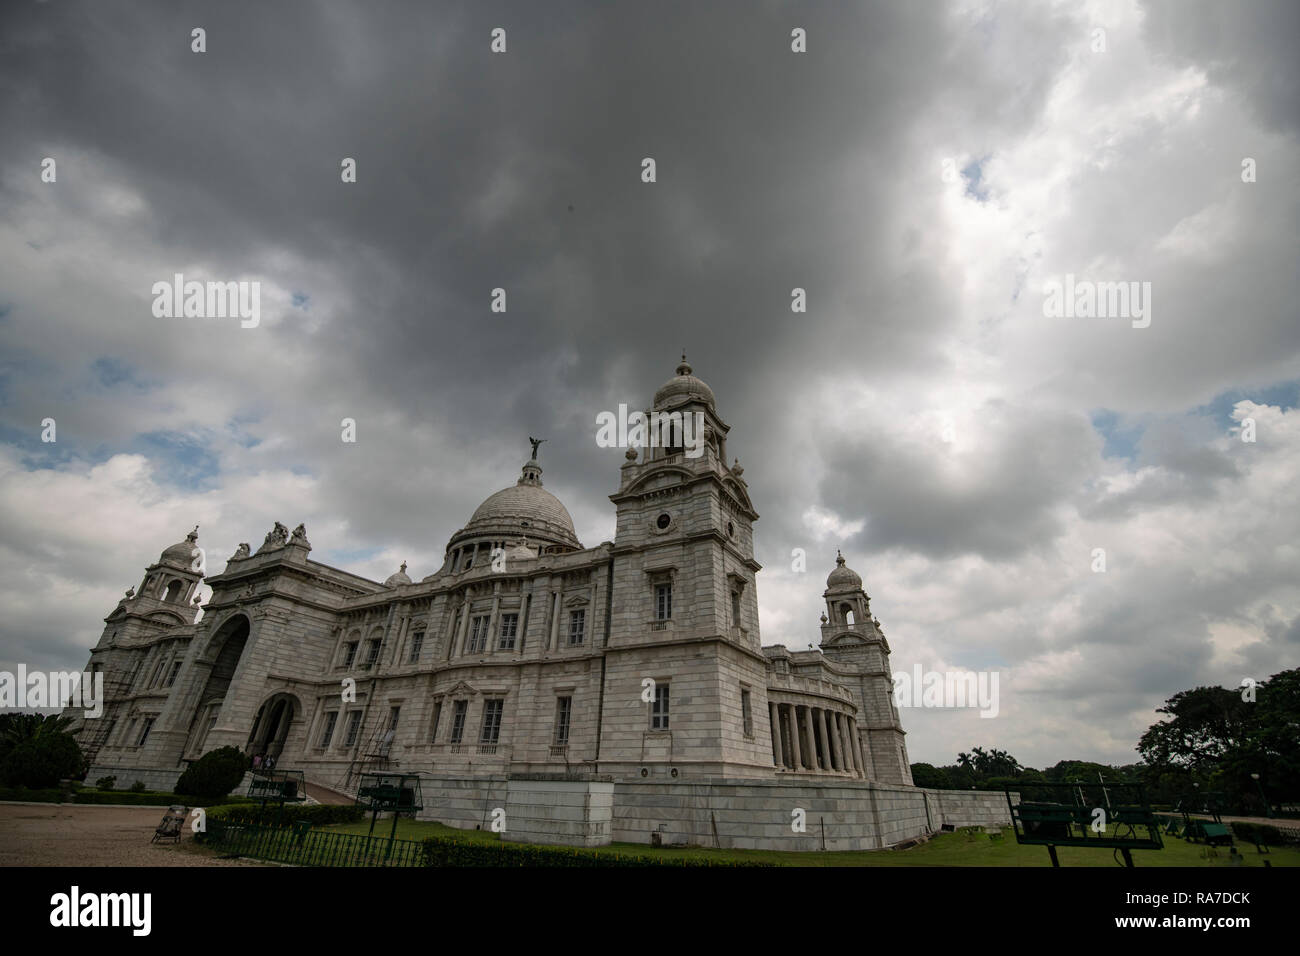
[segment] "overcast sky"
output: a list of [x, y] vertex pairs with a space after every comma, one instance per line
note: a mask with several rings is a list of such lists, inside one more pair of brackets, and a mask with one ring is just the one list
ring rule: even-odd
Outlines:
[[[242, 540], [258, 546], [274, 521], [306, 525], [316, 559], [381, 580], [407, 560], [416, 579], [437, 570], [447, 540], [491, 491], [515, 483], [531, 435], [543, 437], [544, 484], [567, 504], [584, 546], [612, 538], [621, 450], [596, 447], [595, 414], [624, 402], [643, 408], [685, 351], [712, 388], [761, 518], [755, 528], [762, 641], [802, 649], [817, 641], [821, 596], [838, 547], [863, 578], [899, 671], [969, 669], [1000, 673], [1000, 713], [903, 710], [911, 760], [946, 764], [971, 746], [999, 747], [1038, 767], [1067, 757], [1126, 763], [1164, 698], [1198, 684], [1234, 685], [1300, 664], [1300, 201], [1300, 7], [1292, 2], [909, 3], [134, 3], [13, 0], [0, 13], [0, 664], [79, 670], [121, 593], [196, 523], [216, 569]], [[154, 317], [151, 287], [178, 272], [195, 279], [260, 281], [262, 321]], [[1065, 277], [1151, 284], [1149, 327], [1123, 317], [1045, 317], [1044, 283]], [[342, 418], [357, 420], [357, 443], [340, 441]], [[357, 182], [341, 182], [342, 158], [357, 160]], [[793, 288], [807, 290], [807, 312], [791, 312]], [[206, 29], [206, 53], [191, 52], [193, 27]], [[496, 287], [507, 290], [507, 313], [489, 310]], [[494, 27], [506, 30], [506, 53], [489, 50]], [[44, 418], [57, 420], [57, 442], [40, 441]], [[791, 52], [793, 29], [806, 30], [807, 53]], [[657, 182], [642, 183], [643, 158], [655, 158]], [[791, 570], [794, 548], [807, 550], [807, 572]]]

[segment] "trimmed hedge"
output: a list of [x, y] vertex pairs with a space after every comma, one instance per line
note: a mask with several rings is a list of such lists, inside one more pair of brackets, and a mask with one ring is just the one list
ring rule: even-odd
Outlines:
[[1243, 842], [1273, 847], [1281, 847], [1300, 843], [1300, 839], [1294, 830], [1284, 829], [1271, 825], [1237, 821], [1230, 824], [1234, 836]]
[[201, 802], [215, 802], [220, 798], [227, 796], [241, 783], [248, 767], [248, 759], [238, 747], [228, 746], [204, 753], [199, 759], [188, 766], [175, 785], [175, 791], [179, 794], [192, 796]]
[[364, 817], [364, 808], [356, 804], [340, 805], [313, 804], [309, 805], [285, 805], [281, 811], [275, 804], [262, 805], [257, 803], [239, 802], [213, 808], [208, 814], [208, 819], [231, 823], [258, 825], [272, 825], [278, 822], [285, 826], [305, 822], [313, 826], [322, 826], [360, 822]]
[[[156, 792], [134, 793], [127, 791], [100, 791], [88, 789], [81, 789], [74, 792], [71, 802], [78, 804], [97, 805], [169, 806], [177, 804], [191, 805], [191, 798], [177, 794]], [[0, 801], [59, 803], [62, 798], [61, 790], [55, 789], [0, 788]], [[229, 798], [224, 798], [214, 803], [231, 802]]]
[[597, 852], [583, 848], [505, 843], [472, 842], [449, 837], [429, 837], [422, 841], [423, 865], [433, 867], [767, 867], [773, 864], [758, 862], [675, 857], [660, 857], [644, 854]]

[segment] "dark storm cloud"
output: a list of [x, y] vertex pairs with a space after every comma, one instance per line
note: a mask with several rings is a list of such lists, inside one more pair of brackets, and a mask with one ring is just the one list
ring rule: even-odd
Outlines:
[[[712, 385], [759, 512], [758, 559], [783, 574], [793, 546], [808, 548], [807, 631], [764, 634], [799, 647], [814, 639], [822, 579], [843, 544], [871, 585], [905, 563], [877, 605], [908, 619], [890, 640], [994, 651], [1011, 664], [1078, 643], [1104, 656], [1135, 647], [1117, 693], [1083, 670], [1061, 679], [1057, 695], [1095, 721], [1205, 679], [1208, 619], [1216, 614], [1266, 635], [1241, 653], [1262, 668], [1295, 639], [1295, 614], [1245, 608], [1258, 594], [1283, 595], [1294, 561], [1238, 561], [1255, 591], [1216, 569], [1214, 554], [1169, 554], [1167, 572], [1150, 572], [1168, 543], [1141, 521], [1174, 506], [1227, 508], [1250, 470], [1184, 423], [1143, 437], [1132, 462], [1150, 475], [1129, 490], [1094, 496], [1102, 440], [1087, 423], [1099, 404], [1143, 418], [1232, 387], [1288, 376], [1294, 368], [1294, 280], [1283, 266], [1294, 232], [1285, 141], [1260, 154], [1271, 179], [1239, 207], [1251, 227], [1232, 232], [1234, 206], [1185, 172], [1237, 168], [1212, 151], [1157, 162], [1168, 127], [1193, 140], [1219, 132], [1176, 123], [1189, 91], [1144, 73], [1139, 39], [1112, 28], [1115, 69], [1085, 60], [1089, 13], [1027, 5], [732, 3], [57, 3], [5, 3], [0, 20], [0, 236], [31, 270], [0, 263], [0, 432], [17, 450], [0, 499], [8, 519], [0, 550], [9, 624], [3, 654], [79, 667], [100, 616], [161, 550], [200, 520], [219, 560], [278, 521], [308, 523], [316, 557], [384, 578], [404, 558], [417, 578], [437, 568], [445, 541], [486, 495], [516, 478], [529, 434], [542, 436], [546, 484], [570, 507], [585, 545], [610, 536], [621, 451], [594, 445], [596, 412], [645, 405], [686, 349], [697, 373]], [[1160, 317], [1144, 339], [1082, 341], [1054, 328], [1048, 340], [1008, 346], [999, 319], [1040, 253], [1013, 247], [1014, 275], [983, 275], [963, 244], [1038, 229], [1081, 261], [1127, 262], [1181, 225], [1158, 296]], [[1214, 6], [1148, 3], [1145, 38], [1172, 63], [1201, 70], [1286, 136], [1295, 131], [1294, 7], [1262, 5], [1249, 17]], [[184, 268], [219, 278], [256, 274], [283, 290], [283, 308], [254, 332], [149, 320], [149, 285]], [[1079, 517], [1139, 528], [1113, 555], [1106, 592], [1057, 631], [1030, 617], [1082, 589], [1051, 549], [1088, 553], [1071, 535]], [[1019, 384], [977, 399], [966, 447], [948, 450], [908, 425], [912, 405], [989, 359]], [[1102, 105], [1107, 122], [1135, 99], [1151, 101], [1108, 152], [1079, 169], [1077, 128], [1109, 135], [1084, 98], [1054, 102], [1062, 76]], [[967, 170], [979, 208], [943, 206], [940, 158]], [[812, 541], [804, 515], [816, 506], [864, 530]], [[60, 419], [59, 449], [42, 448], [31, 427], [49, 413]], [[967, 291], [984, 279], [1004, 291], [989, 316]], [[45, 155], [59, 158], [58, 190], [32, 184]], [[929, 632], [921, 592], [952, 612]], [[341, 417], [358, 419], [358, 445], [338, 441]], [[809, 54], [789, 52], [794, 26], [808, 30]], [[508, 30], [508, 53], [489, 53], [489, 31]], [[340, 183], [341, 158], [357, 159], [358, 183]], [[208, 53], [189, 52], [192, 27], [206, 28]], [[808, 290], [808, 313], [789, 311], [794, 286]], [[1283, 454], [1281, 421], [1259, 456]], [[507, 314], [488, 311], [495, 287], [509, 293]], [[658, 183], [639, 181], [644, 156], [657, 160]], [[1250, 302], [1253, 324], [1226, 321]], [[957, 236], [972, 214], [986, 231]], [[35, 265], [60, 262], [54, 283]]]

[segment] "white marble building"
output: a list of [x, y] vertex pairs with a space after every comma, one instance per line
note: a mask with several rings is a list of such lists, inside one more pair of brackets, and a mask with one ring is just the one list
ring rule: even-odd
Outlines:
[[482, 825], [490, 808], [505, 807], [508, 838], [580, 843], [647, 839], [652, 830], [669, 840], [812, 849], [811, 837], [791, 827], [791, 807], [831, 818], [836, 848], [885, 846], [957, 822], [988, 822], [1006, 815], [1002, 795], [941, 794], [912, 787], [903, 729], [891, 693], [889, 647], [858, 576], [838, 557], [827, 581], [819, 650], [793, 651], [760, 642], [753, 548], [754, 509], [739, 463], [726, 464], [729, 427], [719, 416], [713, 392], [683, 360], [647, 411], [699, 413], [706, 424], [703, 454], [691, 458], [678, 431], [666, 426], [660, 446], [628, 451], [612, 498], [617, 518], [615, 540], [584, 548], [563, 503], [543, 487], [536, 443], [516, 482], [488, 497], [448, 542], [442, 567], [416, 582], [402, 568], [381, 584], [311, 560], [305, 529], [276, 525], [255, 553], [244, 544], [207, 583], [214, 590], [198, 623], [193, 596], [202, 578], [194, 568], [197, 531], [167, 549], [109, 615], [89, 668], [104, 671], [108, 701], [103, 717], [80, 726], [80, 740], [92, 758], [91, 781], [105, 774], [167, 788], [198, 755], [227, 744], [275, 757], [279, 767], [303, 770], [308, 780], [349, 792], [365, 770], [385, 769], [422, 774], [426, 817], [462, 826]]

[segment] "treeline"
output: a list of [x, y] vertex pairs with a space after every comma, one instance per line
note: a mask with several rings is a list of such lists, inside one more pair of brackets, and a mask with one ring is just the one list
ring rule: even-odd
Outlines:
[[1030, 798], [1049, 798], [1049, 791], [1032, 791], [1034, 784], [1141, 782], [1148, 802], [1174, 806], [1185, 797], [1216, 793], [1222, 809], [1249, 813], [1273, 812], [1300, 802], [1300, 669], [1285, 670], [1258, 684], [1239, 688], [1199, 687], [1177, 693], [1155, 711], [1164, 716], [1143, 733], [1135, 748], [1142, 760], [1133, 764], [1111, 765], [1079, 760], [1063, 760], [1043, 770], [1025, 766], [1007, 751], [977, 748], [958, 754], [955, 764], [938, 767], [924, 762], [911, 765], [915, 785], [948, 789], [1017, 789]]

